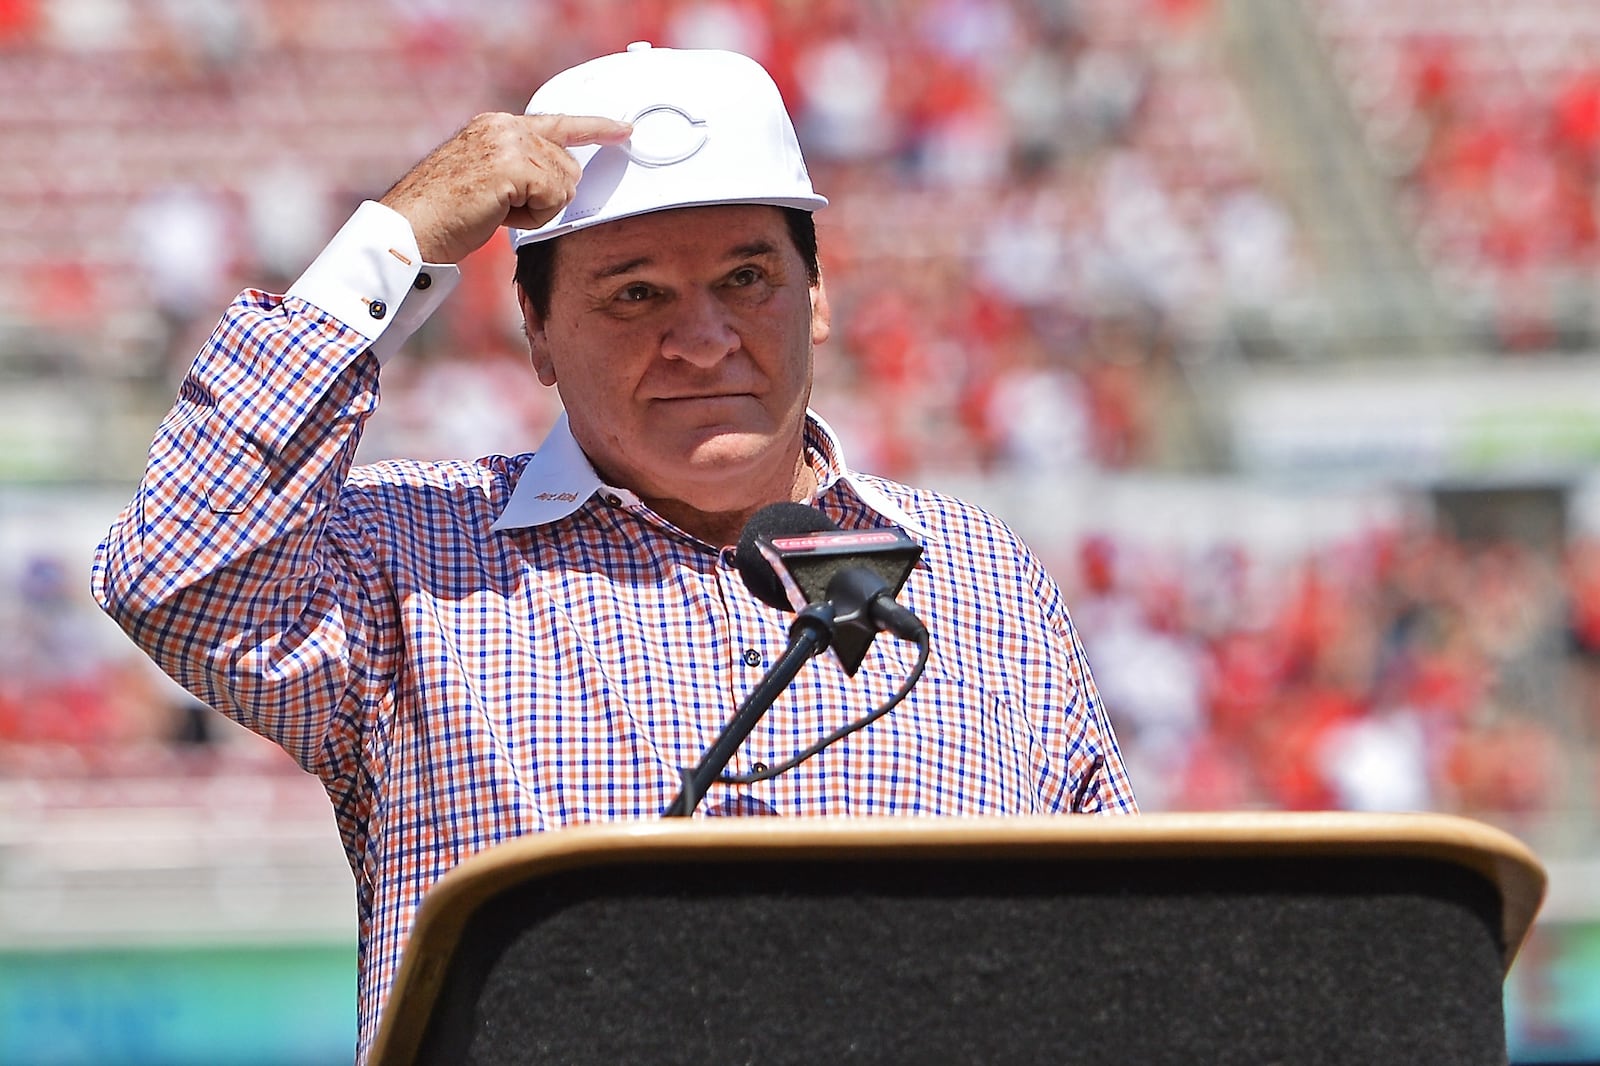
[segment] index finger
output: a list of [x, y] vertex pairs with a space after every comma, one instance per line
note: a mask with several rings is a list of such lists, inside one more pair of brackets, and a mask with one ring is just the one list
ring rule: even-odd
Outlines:
[[597, 144], [616, 144], [628, 139], [633, 129], [632, 124], [598, 116], [581, 116], [550, 114], [523, 115], [541, 137], [564, 147]]

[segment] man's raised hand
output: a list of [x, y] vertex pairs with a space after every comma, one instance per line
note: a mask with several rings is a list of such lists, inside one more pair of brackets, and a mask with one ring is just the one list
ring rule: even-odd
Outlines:
[[568, 146], [621, 143], [632, 133], [630, 124], [593, 116], [486, 114], [479, 115], [421, 161], [384, 195], [381, 202], [406, 217], [413, 229], [424, 262], [456, 263], [490, 239], [500, 227], [536, 228], [554, 218], [571, 200], [582, 172]]

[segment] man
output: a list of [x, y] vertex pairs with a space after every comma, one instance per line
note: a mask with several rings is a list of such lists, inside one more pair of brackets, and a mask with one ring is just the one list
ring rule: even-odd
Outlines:
[[[714, 785], [701, 810], [714, 814], [983, 814], [1134, 810], [1120, 756], [1059, 593], [1040, 565], [998, 520], [957, 500], [850, 471], [832, 431], [807, 409], [814, 345], [827, 339], [830, 319], [809, 213], [827, 202], [814, 193], [778, 91], [761, 67], [741, 55], [634, 47], [558, 74], [533, 97], [526, 116], [482, 115], [420, 163], [378, 203], [364, 204], [284, 297], [244, 292], [197, 358], [159, 432], [139, 491], [102, 544], [93, 575], [97, 599], [162, 666], [207, 702], [278, 742], [327, 786], [357, 883], [360, 920], [360, 1051], [367, 1049], [416, 910], [433, 881], [470, 854], [518, 835], [580, 822], [658, 817], [743, 697], [784, 649], [789, 619], [748, 594], [726, 550], [757, 510], [778, 500], [811, 503], [844, 528], [902, 526], [925, 550], [900, 597], [933, 634], [928, 671], [895, 711], [788, 773], [751, 785]], [[450, 290], [457, 262], [504, 226], [519, 249], [518, 295], [537, 378], [558, 388], [567, 414], [533, 455], [350, 469], [361, 426], [376, 405], [380, 366]], [[830, 657], [813, 658], [735, 756], [734, 772], [775, 764], [882, 702], [908, 677], [912, 651], [885, 637], [852, 678]]]

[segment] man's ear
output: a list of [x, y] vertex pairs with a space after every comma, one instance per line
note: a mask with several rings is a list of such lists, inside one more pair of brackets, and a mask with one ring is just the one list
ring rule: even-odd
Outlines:
[[823, 280], [819, 272], [818, 281], [811, 286], [811, 302], [812, 306], [811, 325], [811, 337], [813, 345], [824, 343], [831, 334], [831, 312]]
[[531, 361], [541, 383], [547, 386], [555, 386], [556, 378], [553, 363], [550, 358], [549, 348], [542, 317], [537, 312], [522, 286], [519, 282], [515, 287], [523, 319], [523, 332], [529, 345]]

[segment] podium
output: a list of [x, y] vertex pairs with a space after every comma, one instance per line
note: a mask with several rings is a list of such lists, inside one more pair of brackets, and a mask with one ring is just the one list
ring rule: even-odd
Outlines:
[[369, 1061], [383, 1065], [445, 1063], [1315, 1063], [1500, 1064], [1507, 1060], [1501, 985], [1542, 901], [1546, 876], [1534, 855], [1512, 836], [1477, 822], [1445, 815], [1228, 814], [1013, 818], [708, 819], [581, 826], [523, 838], [472, 857], [441, 879], [423, 903], [384, 1012]]

